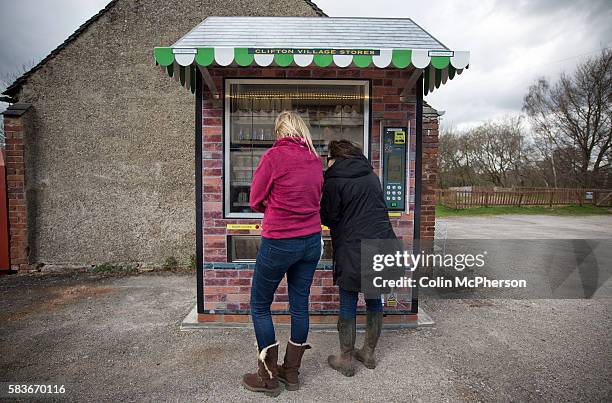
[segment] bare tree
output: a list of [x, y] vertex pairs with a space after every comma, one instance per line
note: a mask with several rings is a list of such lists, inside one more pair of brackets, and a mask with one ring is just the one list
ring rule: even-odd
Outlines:
[[488, 122], [474, 129], [470, 134], [470, 143], [473, 148], [473, 156], [476, 163], [476, 169], [487, 177], [488, 181], [495, 186], [505, 187], [513, 185], [516, 174], [517, 167], [523, 162], [523, 135], [521, 131], [520, 117], [515, 118], [506, 118], [497, 122]]
[[537, 136], [541, 137], [539, 144], [546, 145], [546, 156], [551, 162], [556, 186], [558, 172], [573, 176], [567, 179], [577, 186], [587, 187], [607, 185], [611, 162], [610, 158], [612, 145], [612, 50], [604, 49], [598, 57], [592, 58], [579, 65], [574, 73], [570, 75], [563, 73], [556, 84], [550, 84], [546, 79], [542, 78], [532, 85], [524, 99], [523, 109], [529, 118]]
[[472, 153], [468, 151], [468, 142], [465, 141], [464, 134], [451, 130], [442, 131], [439, 137], [438, 168], [439, 187], [444, 188], [451, 186], [463, 186], [474, 185], [478, 180], [472, 167]]
[[0, 92], [2, 92], [8, 87], [12, 84], [20, 77], [25, 73], [31, 70], [37, 63], [34, 59], [24, 63], [20, 66], [18, 66], [11, 70], [11, 71], [0, 74]]
[[508, 117], [495, 121], [491, 121], [464, 132], [448, 131], [443, 132], [439, 138], [439, 186], [443, 188], [451, 186], [498, 186], [502, 187], [521, 186], [537, 186], [542, 185], [542, 180], [538, 172], [537, 159], [534, 144], [524, 133], [521, 117]]

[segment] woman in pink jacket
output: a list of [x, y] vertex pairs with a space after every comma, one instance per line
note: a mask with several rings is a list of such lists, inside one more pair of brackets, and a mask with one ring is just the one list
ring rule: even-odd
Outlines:
[[[310, 290], [315, 270], [321, 254], [321, 225], [319, 211], [323, 179], [321, 162], [313, 146], [309, 130], [297, 113], [284, 111], [277, 118], [275, 124], [276, 142], [262, 157], [254, 174], [250, 196], [250, 205], [253, 210], [264, 213], [262, 238], [253, 275], [250, 302], [252, 320], [258, 345], [258, 372], [243, 376], [243, 385], [250, 390], [276, 396], [281, 392], [280, 380], [289, 391], [299, 389], [298, 372], [304, 351], [311, 347], [306, 343], [309, 329], [309, 317], [308, 306]], [[285, 275], [287, 279], [289, 303], [291, 318], [291, 336], [287, 345], [283, 365], [277, 365], [279, 344], [276, 339], [270, 309], [276, 289]]]

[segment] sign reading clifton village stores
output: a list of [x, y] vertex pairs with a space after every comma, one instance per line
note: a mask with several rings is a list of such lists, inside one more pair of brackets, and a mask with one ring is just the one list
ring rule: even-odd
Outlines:
[[248, 50], [249, 54], [286, 54], [309, 55], [364, 55], [375, 56], [380, 55], [380, 50], [368, 49], [341, 49], [319, 48], [315, 48], [311, 49], [307, 48], [249, 48]]

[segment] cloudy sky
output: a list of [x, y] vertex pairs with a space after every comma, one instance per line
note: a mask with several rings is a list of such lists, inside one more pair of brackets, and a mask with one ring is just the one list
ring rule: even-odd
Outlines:
[[[438, 109], [447, 111], [443, 121], [443, 126], [462, 128], [482, 121], [520, 112], [523, 97], [530, 83], [540, 76], [555, 78], [562, 71], [571, 72], [577, 63], [597, 54], [601, 47], [612, 47], [612, 2], [608, 0], [530, 0], [431, 0], [424, 2], [405, 0], [314, 0], [330, 16], [410, 17], [451, 49], [472, 51], [470, 69], [447, 85], [427, 97], [427, 101]], [[87, 19], [106, 5], [109, 0], [0, 0], [0, 78], [5, 79], [23, 66], [39, 61]]]

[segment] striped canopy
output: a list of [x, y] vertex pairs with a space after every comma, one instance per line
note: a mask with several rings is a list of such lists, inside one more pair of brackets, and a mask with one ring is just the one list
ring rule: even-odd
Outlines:
[[166, 69], [169, 75], [175, 77], [185, 86], [194, 91], [196, 68], [237, 66], [278, 67], [335, 67], [419, 69], [423, 70], [425, 83], [424, 88], [425, 94], [432, 91], [466, 69], [469, 63], [469, 51], [451, 51], [410, 19], [340, 18], [260, 17], [209, 17], [170, 47], [158, 47], [153, 50], [156, 63]]

